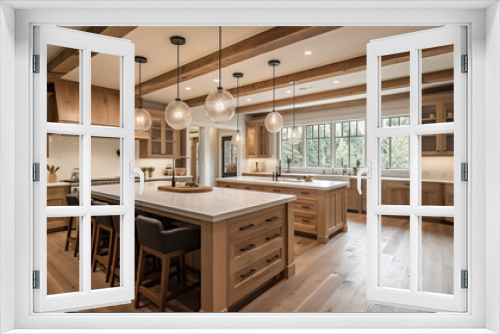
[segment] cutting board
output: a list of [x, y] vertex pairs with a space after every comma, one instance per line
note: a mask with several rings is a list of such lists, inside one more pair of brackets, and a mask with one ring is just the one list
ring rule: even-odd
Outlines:
[[175, 192], [180, 193], [196, 193], [209, 192], [213, 190], [213, 188], [211, 187], [206, 186], [192, 187], [188, 187], [184, 185], [179, 185], [175, 187], [173, 187], [166, 185], [162, 185], [164, 186], [158, 186], [158, 190], [165, 191]]

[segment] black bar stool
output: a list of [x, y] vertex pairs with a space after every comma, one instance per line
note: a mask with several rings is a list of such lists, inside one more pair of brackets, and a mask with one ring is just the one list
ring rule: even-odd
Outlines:
[[[67, 233], [66, 237], [64, 251], [68, 251], [70, 242], [74, 247], [74, 257], [76, 257], [78, 252], [79, 240], [79, 217], [73, 217], [72, 215], [69, 219], [67, 226]], [[79, 200], [79, 196], [74, 194], [67, 194], [66, 197], [68, 206], [80, 206]], [[76, 228], [76, 236], [72, 236], [72, 232], [73, 228]]]
[[[113, 225], [113, 216], [95, 216], [95, 236], [93, 242], [92, 248], [94, 251], [94, 255], [92, 261], [92, 270], [94, 272], [98, 263], [104, 266], [106, 270], [106, 282], [109, 282], [111, 270], [112, 253], [114, 246], [115, 233]], [[108, 203], [99, 201], [94, 201], [93, 205], [108, 205]], [[107, 238], [107, 247], [105, 244]]]

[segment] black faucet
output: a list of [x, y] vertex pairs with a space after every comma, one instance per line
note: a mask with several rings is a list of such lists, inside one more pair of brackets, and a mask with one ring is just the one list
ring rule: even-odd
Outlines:
[[273, 173], [273, 181], [278, 181], [279, 179], [277, 178], [281, 176], [281, 159], [278, 160], [278, 165], [276, 167], [276, 171], [277, 172]]
[[179, 157], [173, 158], [173, 173], [171, 181], [171, 187], [176, 187], [175, 172], [176, 160], [185, 158], [188, 159], [190, 158], [187, 156], [183, 156]]

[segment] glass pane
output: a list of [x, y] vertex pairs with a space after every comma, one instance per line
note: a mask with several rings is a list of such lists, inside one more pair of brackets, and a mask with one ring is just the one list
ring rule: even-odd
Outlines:
[[446, 122], [453, 122], [454, 120], [454, 104], [452, 100], [450, 101], [444, 102], [444, 115], [446, 118]]
[[331, 165], [331, 142], [330, 138], [327, 138], [323, 139], [319, 139], [319, 166], [324, 167], [330, 167]]
[[298, 167], [303, 166], [303, 144], [301, 141], [299, 144], [293, 145], [293, 158], [292, 165]]
[[420, 250], [421, 261], [420, 278], [421, 276], [420, 291], [448, 294], [453, 294], [454, 273], [454, 227], [452, 221], [453, 218], [447, 217], [421, 217], [421, 252]]
[[325, 129], [324, 124], [320, 124], [322, 125], [319, 125], [319, 138], [324, 138], [325, 136]]
[[400, 126], [408, 126], [409, 124], [409, 116], [401, 116], [400, 119]]
[[348, 137], [349, 135], [349, 122], [344, 122], [342, 123], [343, 129], [343, 137]]
[[[92, 223], [94, 231], [94, 238], [92, 247], [93, 251], [92, 262], [91, 289], [94, 290], [120, 286], [120, 252], [121, 240], [120, 236], [121, 226], [121, 216], [117, 215], [113, 216], [92, 216]], [[93, 205], [106, 205], [109, 203], [98, 201]]]
[[325, 137], [331, 137], [331, 125], [329, 124], [325, 124]]
[[336, 123], [335, 125], [336, 129], [336, 134], [335, 132], [336, 137], [342, 137], [342, 123]]
[[351, 121], [350, 124], [350, 134], [351, 136], [355, 136], [357, 132], [356, 131], [356, 121]]
[[390, 168], [403, 169], [409, 169], [409, 136], [403, 136], [401, 137], [391, 137], [391, 164]]
[[311, 137], [315, 138], [318, 138], [318, 125], [313, 125], [313, 136]]
[[357, 126], [357, 135], [360, 136], [364, 136], [365, 134], [365, 121], [363, 120], [359, 120]]
[[80, 238], [78, 233], [80, 217], [56, 217], [47, 219], [47, 226], [48, 230], [47, 237], [47, 275], [46, 279], [47, 285], [47, 294], [51, 295], [81, 291], [79, 273], [80, 273], [79, 248], [77, 241]]
[[80, 50], [57, 46], [47, 45], [47, 122], [53, 122], [79, 124], [81, 119], [80, 106], [80, 75], [79, 71], [80, 57]]
[[313, 167], [318, 166], [318, 161], [319, 155], [318, 151], [319, 149], [318, 144], [319, 144], [317, 139], [307, 139], [307, 166], [309, 166]]
[[120, 100], [120, 86], [121, 82], [120, 69], [120, 63], [121, 57], [107, 54], [97, 53], [91, 59], [91, 82], [92, 86], [91, 93], [91, 124], [94, 125], [120, 127], [120, 115], [121, 111]]
[[393, 117], [395, 118], [391, 118], [391, 127], [395, 127], [399, 126], [399, 118], [397, 117]]
[[448, 112], [442, 103], [443, 99], [442, 94], [448, 94], [453, 101], [453, 84], [454, 80], [453, 75], [454, 64], [453, 59], [453, 45], [444, 46], [421, 50], [421, 73], [422, 101], [421, 124], [442, 123], [442, 122], [453, 121], [453, 109], [451, 109], [451, 119], [448, 121]]
[[382, 120], [382, 126], [385, 127], [390, 127], [390, 119], [388, 118], [386, 118]]
[[236, 175], [237, 173], [236, 152], [235, 148], [232, 144], [231, 139], [231, 137], [224, 137], [223, 140], [223, 145], [224, 153], [223, 151], [224, 163], [224, 174], [225, 176]]
[[409, 217], [380, 216], [380, 232], [379, 255], [381, 279], [378, 286], [402, 289], [410, 289], [410, 221]]
[[[405, 53], [390, 55], [382, 57], [381, 76], [381, 93], [385, 94], [381, 96], [381, 119], [383, 119], [394, 115], [396, 109], [399, 114], [409, 114], [410, 106], [409, 92], [406, 93], [401, 93], [401, 89], [407, 90], [409, 91], [410, 78], [410, 70], [409, 53], [405, 52]], [[409, 61], [384, 65], [384, 61], [395, 56], [405, 58]], [[390, 94], [386, 92], [391, 90], [392, 90]], [[385, 126], [384, 121], [381, 126]], [[393, 91], [398, 88], [397, 92]]]
[[[105, 187], [109, 190], [112, 189], [116, 195], [116, 199], [114, 204], [118, 205], [122, 202], [120, 200], [121, 178], [121, 158], [120, 156], [121, 140], [118, 138], [91, 137], [91, 175], [92, 183], [91, 192], [99, 191], [99, 187]], [[147, 166], [139, 166], [143, 168]]]
[[364, 144], [365, 138], [363, 137], [351, 137], [350, 140], [350, 166], [348, 167], [361, 167], [365, 165], [364, 158]]
[[349, 160], [349, 138], [337, 138], [335, 141], [335, 167], [347, 167]]
[[401, 180], [382, 180], [381, 185], [381, 205], [409, 205], [410, 190], [409, 173], [409, 137], [405, 136], [400, 137], [383, 137], [380, 139], [381, 147], [380, 147], [382, 175], [384, 175], [383, 169], [407, 169], [406, 177], [401, 177]]
[[80, 140], [79, 136], [69, 135], [49, 134], [47, 137], [48, 141], [47, 146], [47, 206], [55, 206], [80, 205], [78, 197], [71, 205], [67, 203], [66, 195], [77, 192], [79, 185], [80, 149]]
[[307, 126], [306, 131], [307, 131], [306, 134], [307, 138], [311, 138], [313, 137], [312, 132], [312, 126], [308, 125], [310, 126]]

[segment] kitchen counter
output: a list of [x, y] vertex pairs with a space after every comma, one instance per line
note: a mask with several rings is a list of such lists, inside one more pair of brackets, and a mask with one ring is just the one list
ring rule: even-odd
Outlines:
[[[422, 182], [441, 183], [448, 184], [454, 184], [454, 180], [436, 179], [422, 179]], [[392, 181], [409, 182], [411, 178], [401, 177], [382, 177], [381, 180]], [[355, 179], [357, 179], [357, 176], [351, 175], [350, 178]], [[366, 179], [366, 176], [361, 176], [362, 179]]]
[[310, 182], [305, 181], [301, 180], [295, 180], [287, 175], [285, 176], [281, 176], [278, 181], [271, 181], [273, 180], [266, 177], [245, 176], [237, 177], [217, 178], [216, 182], [229, 182], [234, 183], [234, 182], [243, 184], [268, 186], [279, 187], [297, 188], [300, 189], [311, 189], [315, 190], [326, 191], [338, 188], [346, 187], [350, 184], [348, 182], [336, 181], [318, 180], [314, 180]]
[[[146, 182], [143, 194], [138, 195], [140, 185], [136, 184], [136, 194], [135, 205], [137, 210], [167, 217], [187, 223], [200, 226], [201, 236], [201, 292], [201, 312], [225, 312], [242, 300], [264, 289], [267, 283], [277, 278], [286, 279], [294, 275], [295, 271], [294, 250], [294, 218], [293, 207], [296, 196], [280, 194], [248, 192], [234, 189], [214, 188], [212, 192], [200, 193], [176, 193], [156, 190], [158, 186], [169, 182]], [[115, 185], [92, 186], [92, 197], [115, 204], [119, 203], [120, 185]]]
[[55, 187], [68, 186], [71, 184], [68, 182], [61, 181], [59, 182], [51, 183], [47, 183], [47, 187], [49, 188], [51, 187]]

